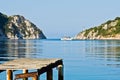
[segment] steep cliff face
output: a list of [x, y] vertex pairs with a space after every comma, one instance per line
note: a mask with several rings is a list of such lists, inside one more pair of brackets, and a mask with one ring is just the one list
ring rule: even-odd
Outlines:
[[42, 31], [38, 28], [33, 23], [26, 19], [22, 16], [18, 15], [15, 15], [7, 17], [7, 16], [1, 13], [0, 14], [0, 38], [15, 39], [45, 39], [46, 38]]
[[104, 23], [99, 26], [91, 28], [81, 32], [73, 38], [76, 39], [120, 39], [120, 17], [116, 17], [114, 20], [110, 20]]

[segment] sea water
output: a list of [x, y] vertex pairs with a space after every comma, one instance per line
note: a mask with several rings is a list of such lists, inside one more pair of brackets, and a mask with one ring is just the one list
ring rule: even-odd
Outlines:
[[[62, 41], [58, 39], [48, 39], [46, 40], [0, 40], [0, 63], [3, 63], [10, 60], [20, 58], [61, 58], [63, 59], [64, 67], [64, 79], [67, 80], [120, 80], [120, 40], [82, 40], [66, 41]], [[0, 72], [0, 80], [6, 80], [6, 72], [2, 72], [1, 74]], [[55, 67], [53, 77], [54, 75], [54, 80], [57, 80], [57, 70]], [[46, 75], [45, 73], [40, 76], [41, 80], [46, 80]], [[21, 71], [15, 71], [14, 74], [17, 74], [23, 72]]]

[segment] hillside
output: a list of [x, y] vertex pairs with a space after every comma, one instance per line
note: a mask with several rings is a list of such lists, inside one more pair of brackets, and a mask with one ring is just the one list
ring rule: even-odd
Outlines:
[[46, 38], [42, 31], [43, 30], [41, 30], [34, 24], [28, 20], [23, 17], [24, 16], [18, 15], [8, 16], [4, 14], [0, 13], [0, 39], [45, 39]]
[[94, 27], [81, 32], [77, 34], [74, 38], [75, 39], [120, 39], [120, 17], [116, 17], [114, 20], [110, 20], [104, 23], [99, 26]]

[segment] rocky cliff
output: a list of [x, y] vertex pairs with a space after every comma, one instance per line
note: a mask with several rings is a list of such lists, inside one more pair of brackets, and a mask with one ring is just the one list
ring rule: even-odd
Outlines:
[[22, 16], [18, 15], [8, 16], [1, 13], [0, 14], [0, 39], [4, 39], [2, 38], [7, 39], [46, 39], [46, 38], [42, 31], [38, 28], [37, 27], [37, 26], [33, 24], [33, 23], [26, 19]]
[[74, 38], [75, 39], [120, 39], [120, 17], [116, 17], [114, 20], [110, 20], [104, 23], [99, 26], [88, 29], [77, 34]]

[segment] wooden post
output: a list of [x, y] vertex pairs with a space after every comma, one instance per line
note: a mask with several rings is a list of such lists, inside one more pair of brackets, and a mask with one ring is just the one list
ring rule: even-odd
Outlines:
[[6, 73], [7, 73], [7, 80], [13, 80], [13, 75], [12, 70], [10, 70], [8, 69]]
[[[28, 70], [27, 69], [23, 69], [23, 73], [28, 73]], [[28, 80], [28, 78], [24, 78], [23, 80]]]
[[47, 71], [47, 80], [53, 80], [53, 73], [52, 69], [51, 69]]
[[39, 80], [39, 78], [37, 74], [36, 76], [34, 76], [32, 80]]
[[63, 65], [59, 65], [58, 68], [58, 80], [64, 80], [64, 74]]

